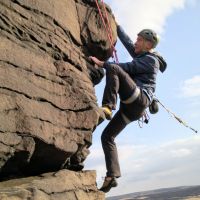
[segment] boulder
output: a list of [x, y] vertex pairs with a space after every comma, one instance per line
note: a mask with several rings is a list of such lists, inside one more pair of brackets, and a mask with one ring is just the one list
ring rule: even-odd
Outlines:
[[3, 200], [51, 200], [101, 200], [105, 199], [103, 192], [98, 191], [96, 187], [96, 176], [94, 171], [76, 172], [66, 170], [62, 170], [55, 173], [51, 173], [43, 174], [39, 176], [24, 178], [2, 182], [0, 182], [0, 199]]

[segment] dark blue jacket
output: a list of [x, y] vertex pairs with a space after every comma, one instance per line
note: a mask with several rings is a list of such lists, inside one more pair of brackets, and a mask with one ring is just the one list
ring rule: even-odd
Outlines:
[[153, 53], [147, 52], [137, 55], [135, 52], [134, 45], [132, 41], [129, 37], [124, 31], [121, 26], [117, 26], [117, 30], [118, 36], [120, 40], [127, 50], [133, 59], [131, 62], [123, 63], [119, 63], [119, 66], [130, 75], [137, 85], [141, 88], [146, 90], [151, 97], [153, 92], [154, 94], [156, 87], [156, 77], [159, 70], [159, 68], [162, 73], [165, 70], [167, 65], [165, 61], [158, 53], [154, 52]]

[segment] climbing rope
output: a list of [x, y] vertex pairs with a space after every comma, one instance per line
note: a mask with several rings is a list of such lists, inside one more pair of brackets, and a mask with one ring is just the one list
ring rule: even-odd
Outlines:
[[113, 49], [114, 55], [116, 62], [116, 63], [120, 63], [119, 62], [117, 54], [117, 51], [114, 46], [113, 38], [111, 26], [109, 22], [107, 10], [105, 4], [103, 0], [102, 0], [103, 8], [104, 6], [104, 11], [106, 14], [106, 19], [108, 23], [106, 24], [108, 24], [109, 32], [111, 36], [112, 41], [111, 46]]
[[166, 111], [180, 123], [186, 127], [190, 129], [196, 133], [197, 133], [199, 132], [190, 126], [179, 117], [178, 117], [171, 111], [163, 105], [160, 101], [160, 99], [159, 101], [157, 97], [156, 99], [157, 101]]
[[[119, 63], [118, 56], [117, 57], [117, 52], [114, 46], [112, 32], [111, 26], [109, 22], [108, 15], [105, 4], [103, 0], [96, 0], [96, 4], [101, 18], [102, 22], [107, 33], [108, 38], [110, 43], [110, 46], [113, 52], [112, 52], [114, 60], [117, 63]], [[190, 129], [196, 133], [198, 133], [199, 132], [190, 126], [179, 117], [178, 117], [161, 103], [160, 100], [159, 101], [156, 97], [158, 103], [173, 117], [180, 123], [186, 127]], [[149, 120], [149, 117], [146, 111], [145, 112], [141, 119], [139, 120], [138, 121], [139, 127], [141, 128], [143, 127], [143, 123], [145, 123], [147, 124]], [[100, 8], [99, 4], [100, 2], [102, 3], [105, 14], [105, 17], [103, 14]], [[105, 22], [107, 21], [107, 23]], [[106, 21], [105, 20], [106, 18]]]
[[[118, 63], [119, 63], [118, 56], [117, 57], [117, 52], [114, 46], [113, 38], [111, 26], [109, 22], [108, 15], [105, 4], [103, 0], [97, 0], [96, 1], [96, 3], [101, 19], [107, 34], [107, 36], [109, 40], [111, 49], [112, 49], [112, 57], [113, 57], [115, 62]], [[99, 2], [101, 1], [101, 3], [102, 3], [105, 15], [104, 16], [99, 5]], [[105, 20], [106, 18], [106, 22]]]
[[[196, 133], [197, 133], [199, 132], [190, 126], [179, 117], [167, 108], [166, 109], [166, 105], [165, 107], [163, 103], [161, 103], [161, 101], [156, 97], [155, 96], [156, 101], [167, 111], [170, 115], [171, 116], [176, 119], [179, 123], [190, 129]], [[145, 123], [148, 124], [150, 118], [147, 112], [145, 110], [145, 112], [142, 117], [138, 120], [138, 124], [140, 128], [143, 128], [143, 124]]]

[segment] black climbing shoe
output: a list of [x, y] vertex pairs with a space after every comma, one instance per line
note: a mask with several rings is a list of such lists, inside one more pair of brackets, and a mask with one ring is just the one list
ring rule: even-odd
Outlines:
[[105, 106], [103, 106], [102, 109], [104, 113], [107, 120], [111, 120], [112, 118], [112, 110], [109, 108]]
[[112, 187], [116, 187], [118, 185], [115, 177], [105, 177], [104, 182], [102, 186], [99, 190], [105, 193], [109, 192]]

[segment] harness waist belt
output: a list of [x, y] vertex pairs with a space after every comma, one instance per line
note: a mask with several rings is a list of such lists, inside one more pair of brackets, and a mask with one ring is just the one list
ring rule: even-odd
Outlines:
[[150, 104], [151, 103], [153, 99], [151, 95], [150, 97], [150, 95], [147, 91], [147, 90], [143, 88], [142, 90], [149, 100]]
[[127, 99], [122, 101], [121, 99], [121, 102], [125, 104], [130, 104], [136, 100], [140, 93], [140, 90], [137, 86], [136, 88], [132, 95]]

